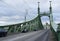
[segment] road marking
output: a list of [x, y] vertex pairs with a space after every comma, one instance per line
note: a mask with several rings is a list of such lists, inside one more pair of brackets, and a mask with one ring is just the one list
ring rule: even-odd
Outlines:
[[15, 37], [11, 39], [3, 40], [6, 41], [14, 41], [19, 39], [25, 37], [36, 34], [38, 32], [34, 32], [34, 33], [27, 34], [22, 36], [16, 37]]

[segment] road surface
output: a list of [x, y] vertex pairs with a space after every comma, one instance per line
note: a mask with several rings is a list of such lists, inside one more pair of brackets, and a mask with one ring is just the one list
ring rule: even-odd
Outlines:
[[51, 30], [39, 30], [41, 31], [36, 31], [25, 33], [15, 34], [17, 35], [12, 35], [0, 38], [0, 41], [49, 41], [49, 31]]

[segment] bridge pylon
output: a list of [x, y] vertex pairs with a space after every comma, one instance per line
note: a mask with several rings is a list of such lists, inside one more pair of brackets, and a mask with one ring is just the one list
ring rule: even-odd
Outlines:
[[39, 23], [38, 21], [39, 26], [38, 24], [39, 28], [39, 29], [43, 29], [43, 26], [41, 20], [40, 14], [40, 10], [39, 3], [41, 2], [38, 2], [38, 17]]
[[49, 17], [50, 21], [50, 28], [52, 31], [52, 26], [53, 20], [52, 9], [51, 2], [53, 1], [49, 1], [50, 3], [50, 9], [49, 7], [50, 13], [49, 11], [50, 15]]

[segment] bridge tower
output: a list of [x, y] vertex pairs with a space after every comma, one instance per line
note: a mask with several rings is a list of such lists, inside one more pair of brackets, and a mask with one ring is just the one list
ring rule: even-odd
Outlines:
[[38, 18], [39, 22], [37, 23], [40, 25], [38, 25], [40, 29], [43, 29], [43, 26], [41, 20], [40, 12], [39, 3], [41, 2], [38, 2]]
[[49, 1], [50, 3], [50, 9], [49, 7], [50, 11], [49, 14], [50, 12], [49, 20], [50, 18], [50, 27], [52, 30], [53, 19], [52, 10], [51, 1]]

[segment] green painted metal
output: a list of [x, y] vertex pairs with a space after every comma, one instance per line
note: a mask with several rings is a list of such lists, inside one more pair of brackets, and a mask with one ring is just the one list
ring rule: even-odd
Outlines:
[[41, 2], [38, 2], [38, 25], [39, 29], [43, 29], [43, 26], [41, 21], [40, 12], [39, 3]]
[[4, 28], [8, 27], [7, 31], [8, 29], [8, 33], [11, 33], [20, 32], [24, 29], [26, 28], [27, 29], [30, 31], [33, 31], [35, 29], [39, 30], [39, 23], [38, 16], [32, 20], [25, 22], [17, 24], [8, 25], [2, 26], [0, 26], [0, 28]]

